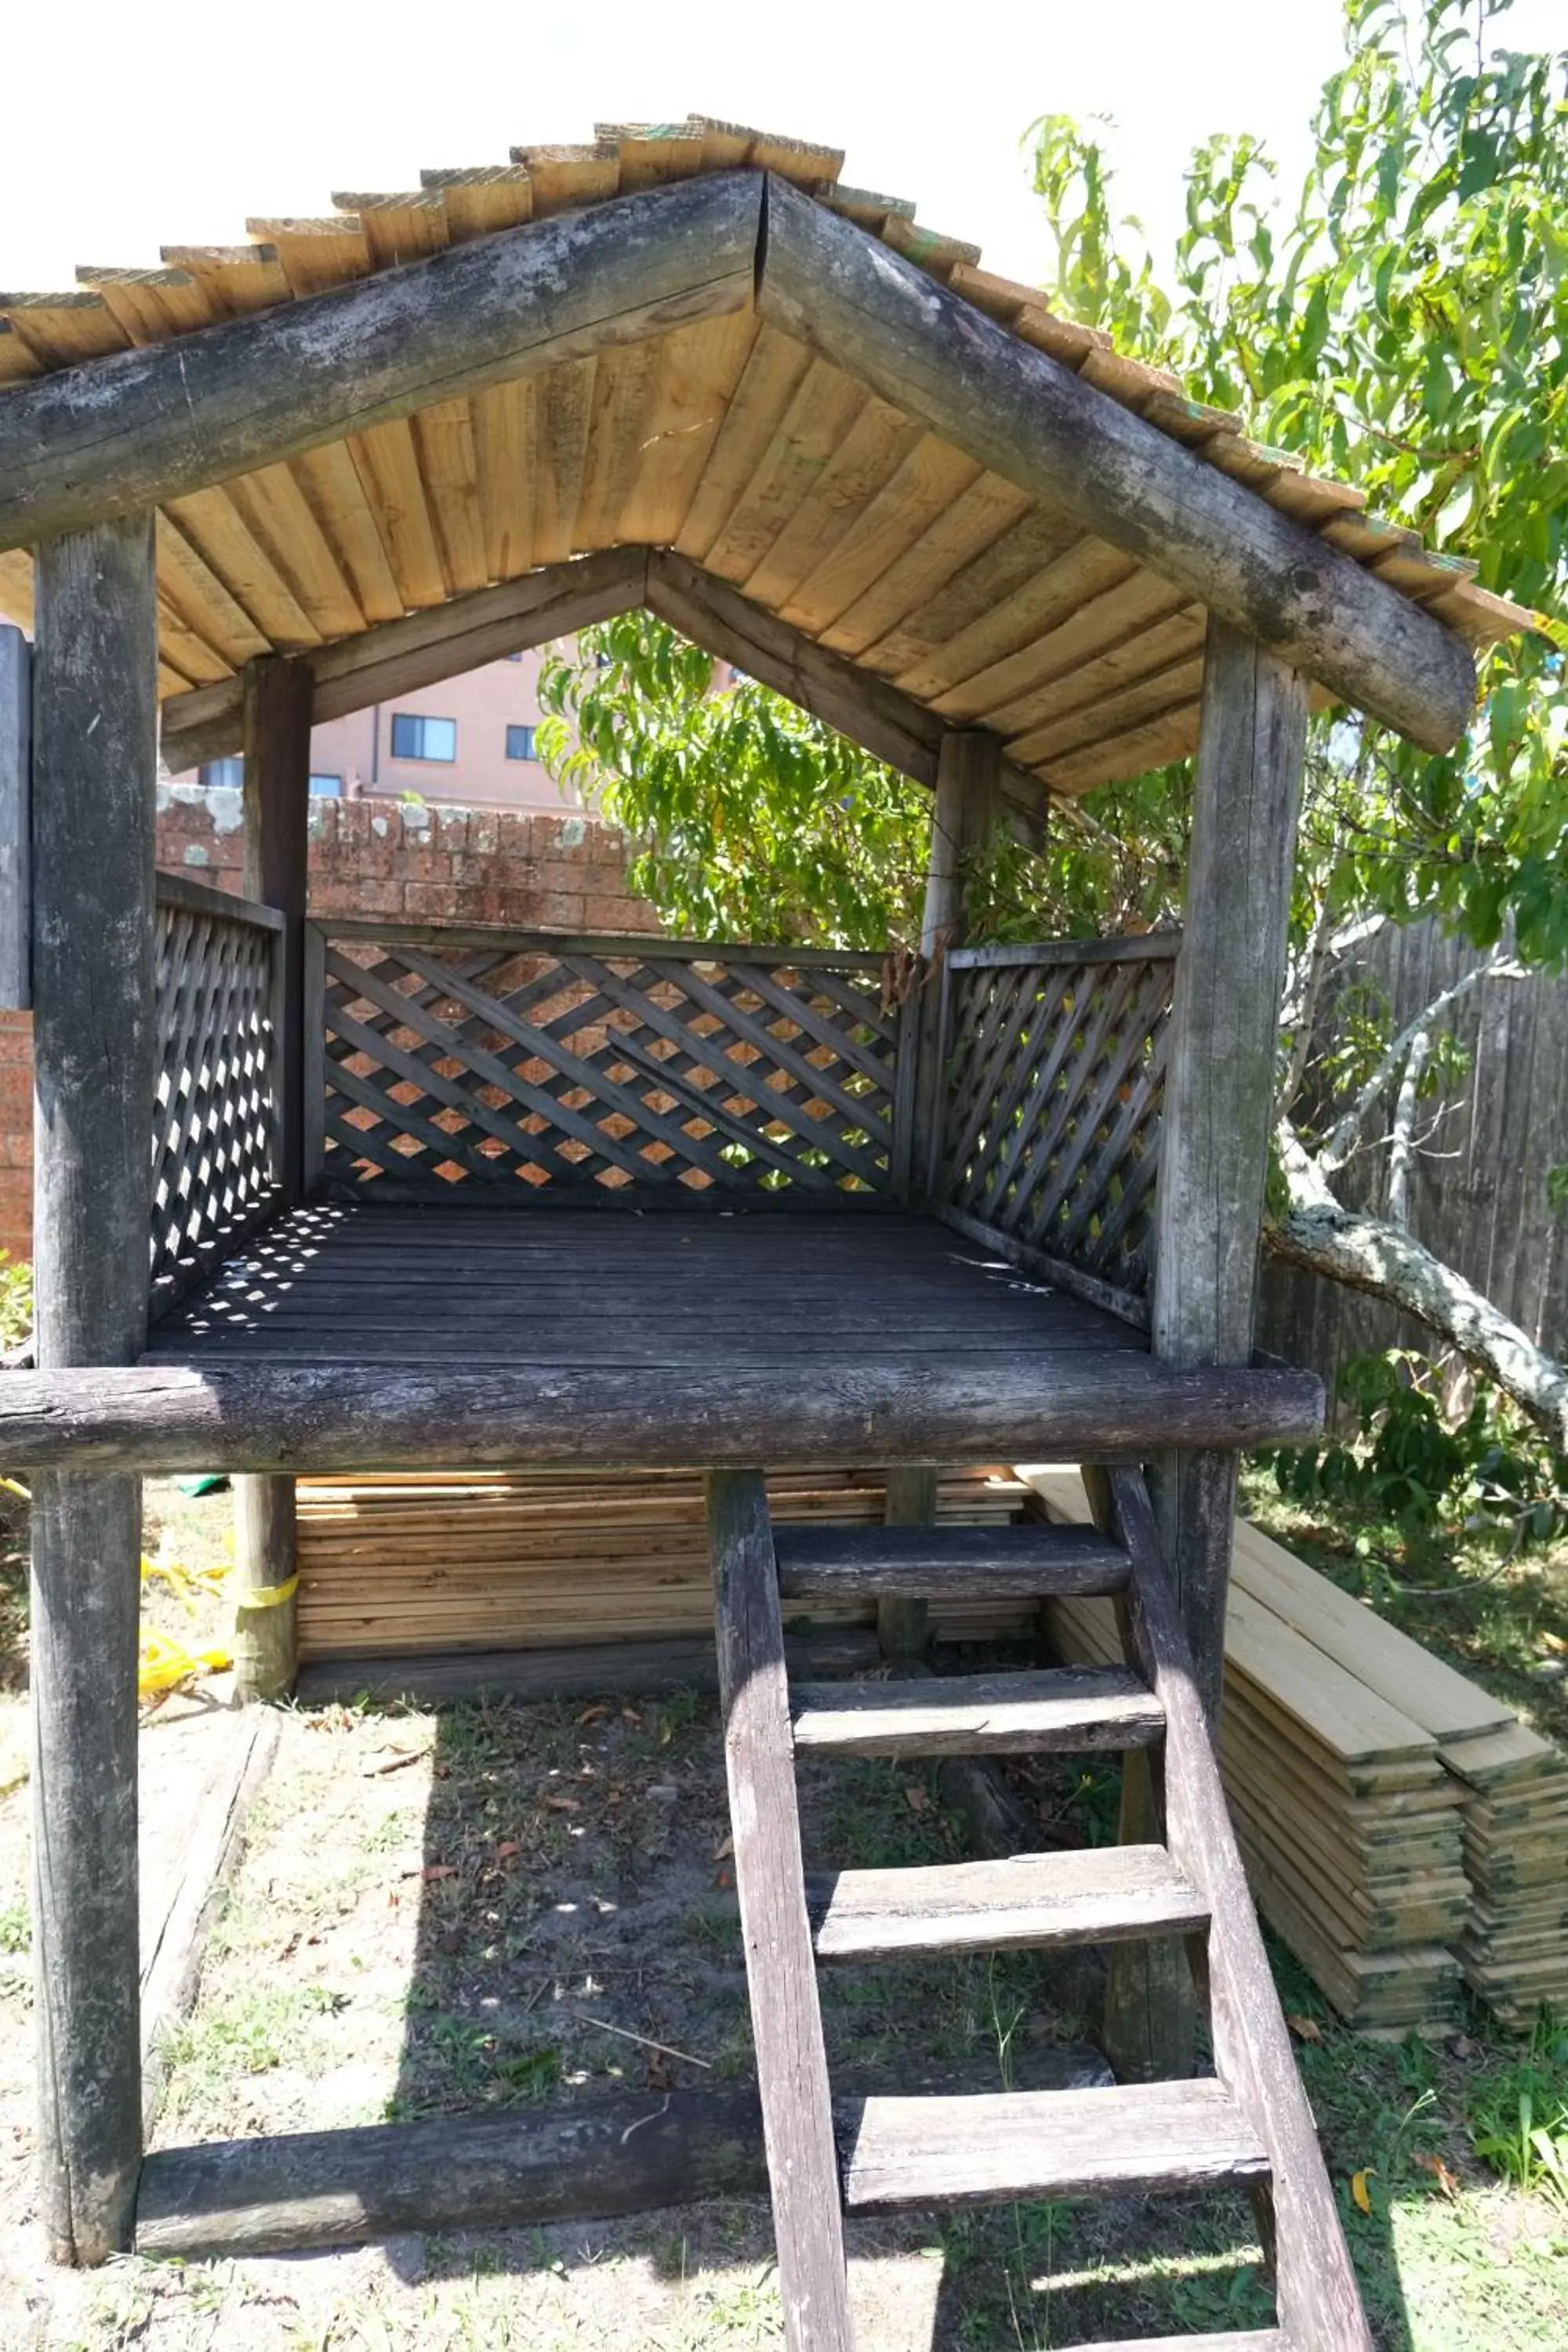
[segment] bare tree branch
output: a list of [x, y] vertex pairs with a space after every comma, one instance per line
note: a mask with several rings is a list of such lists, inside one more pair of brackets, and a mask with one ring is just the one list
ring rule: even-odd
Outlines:
[[1361, 1125], [1394, 1076], [1405, 1067], [1416, 1037], [1429, 1030], [1448, 1009], [1482, 980], [1492, 978], [1522, 979], [1528, 976], [1522, 967], [1505, 959], [1500, 952], [1489, 962], [1475, 968], [1429, 1002], [1387, 1046], [1363, 1087], [1339, 1118], [1316, 1156], [1325, 1176], [1336, 1172], [1352, 1155]]

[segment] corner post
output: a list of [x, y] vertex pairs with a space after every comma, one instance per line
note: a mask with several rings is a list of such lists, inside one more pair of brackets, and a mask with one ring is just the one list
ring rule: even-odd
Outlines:
[[[156, 604], [152, 517], [144, 514], [79, 530], [37, 547], [32, 835], [37, 1349], [40, 1369], [132, 1364], [144, 1345], [148, 1306], [154, 1034], [153, 896], [156, 754]], [[142, 2151], [137, 1829], [137, 1664], [140, 1601], [141, 1480], [134, 1474], [62, 1471], [32, 1479], [32, 1628], [35, 1945], [38, 2051], [40, 2209], [50, 2259], [90, 2265], [130, 2247]]]
[[[1247, 633], [1209, 614], [1183, 946], [1177, 968], [1163, 1116], [1152, 1326], [1153, 1353], [1175, 1366], [1245, 1366], [1252, 1357], [1258, 1257], [1273, 1119], [1278, 1029], [1304, 763], [1308, 694], [1304, 678]], [[1168, 1453], [1154, 1465], [1153, 1494], [1163, 1549], [1172, 1572], [1210, 1735], [1217, 1741], [1238, 1457], [1232, 1452]], [[1127, 1947], [1114, 1957], [1107, 1996], [1106, 2050], [1120, 2072], [1157, 2076], [1191, 2072], [1194, 1989], [1181, 1946]], [[1145, 1767], [1130, 1769], [1124, 1782], [1122, 1837], [1146, 1838], [1154, 1804]]]
[[[314, 676], [307, 661], [265, 656], [248, 662], [243, 675], [244, 828], [243, 887], [246, 897], [280, 910], [285, 927], [278, 938], [274, 1005], [278, 1175], [281, 1206], [292, 1206], [302, 1197], [306, 1181], [306, 1120], [304, 1097], [310, 761]], [[291, 1476], [242, 1475], [235, 1480], [236, 1575], [235, 1672], [237, 1695], [247, 1701], [275, 1697], [291, 1689], [297, 1669], [296, 1491]]]
[[20, 629], [0, 622], [0, 1008], [25, 1013], [31, 1007], [31, 890], [30, 869], [31, 740], [31, 647]]
[[[942, 1039], [940, 1034], [945, 954], [963, 939], [966, 860], [989, 835], [998, 806], [1002, 747], [1000, 738], [982, 730], [950, 730], [941, 742], [921, 929], [912, 1187], [918, 1196], [932, 1191], [942, 1143]], [[935, 1521], [939, 1475], [936, 1466], [919, 1465], [889, 1470], [884, 1520], [889, 1526], [929, 1525]], [[906, 1657], [921, 1654], [929, 1643], [929, 1606], [924, 1601], [885, 1599], [878, 1603], [878, 1638], [885, 1654]]]

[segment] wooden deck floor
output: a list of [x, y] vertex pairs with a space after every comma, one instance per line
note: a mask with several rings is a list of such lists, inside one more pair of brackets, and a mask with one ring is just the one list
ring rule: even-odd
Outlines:
[[1147, 1348], [1144, 1336], [1111, 1314], [1036, 1283], [933, 1220], [891, 1213], [750, 1212], [688, 1215], [531, 1207], [511, 1212], [459, 1206], [377, 1207], [369, 1203], [302, 1207], [259, 1235], [154, 1327], [144, 1361], [201, 1364], [219, 1359], [482, 1366], [716, 1368], [824, 1362], [983, 1367], [984, 1358]]

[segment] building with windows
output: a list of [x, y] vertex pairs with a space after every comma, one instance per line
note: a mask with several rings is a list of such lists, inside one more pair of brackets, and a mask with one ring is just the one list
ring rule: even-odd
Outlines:
[[[543, 652], [531, 650], [319, 725], [312, 730], [310, 789], [317, 797], [416, 796], [430, 803], [511, 811], [557, 811], [583, 806], [581, 794], [557, 785], [537, 755], [537, 730], [542, 716], [536, 693]], [[232, 758], [201, 769], [198, 780], [206, 784], [239, 784], [243, 763]]]

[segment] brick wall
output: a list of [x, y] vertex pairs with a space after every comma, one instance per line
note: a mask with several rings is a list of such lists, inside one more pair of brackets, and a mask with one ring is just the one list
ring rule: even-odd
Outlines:
[[[626, 889], [625, 839], [613, 830], [578, 813], [479, 812], [361, 799], [311, 803], [309, 902], [321, 916], [379, 915], [409, 920], [491, 924], [567, 932], [647, 933], [658, 929], [652, 909]], [[157, 865], [237, 892], [241, 877], [241, 814], [238, 791], [165, 784], [160, 787], [156, 839]], [[0, 1011], [0, 1245], [20, 1259], [31, 1255], [32, 1093], [30, 1015]]]

